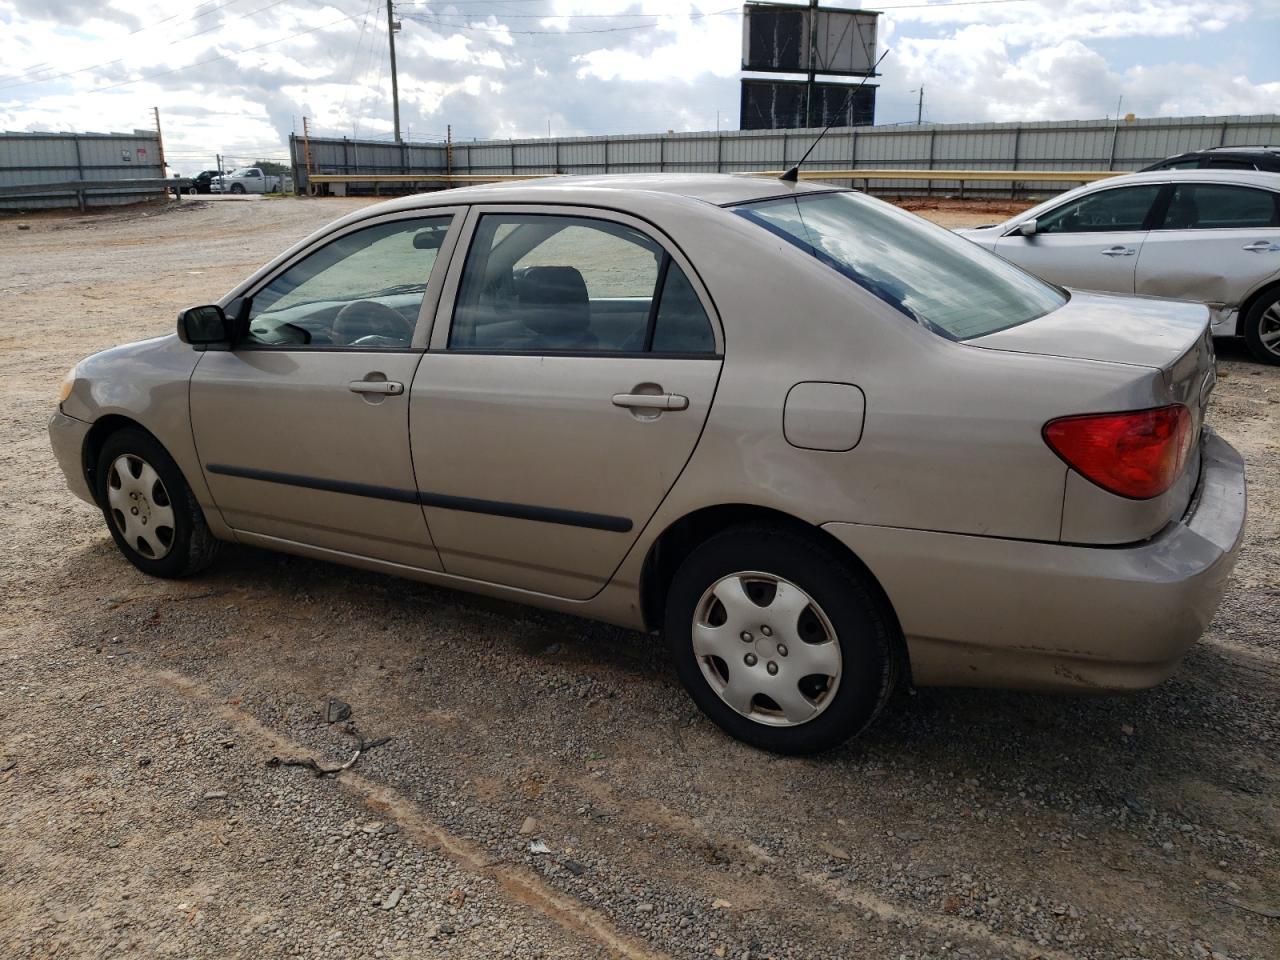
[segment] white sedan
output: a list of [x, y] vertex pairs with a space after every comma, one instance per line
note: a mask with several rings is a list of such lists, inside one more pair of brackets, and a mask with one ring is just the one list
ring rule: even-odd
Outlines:
[[1280, 365], [1280, 174], [1245, 171], [1168, 170], [1115, 177], [1062, 194], [1001, 224], [956, 232], [1051, 282], [1072, 288], [1200, 301], [1210, 306], [1214, 336], [1243, 336], [1257, 360]]

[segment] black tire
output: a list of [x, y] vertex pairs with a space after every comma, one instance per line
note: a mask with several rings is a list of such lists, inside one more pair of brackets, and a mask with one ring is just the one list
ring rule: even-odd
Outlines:
[[247, 191], [243, 184], [233, 184], [230, 189], [230, 192], [234, 194], [243, 194]]
[[[180, 578], [196, 573], [208, 567], [217, 555], [219, 543], [210, 532], [201, 509], [177, 465], [160, 443], [144, 431], [133, 428], [124, 428], [110, 435], [103, 444], [96, 463], [95, 488], [109, 530], [117, 546], [127, 559], [143, 572], [160, 578]], [[171, 508], [173, 519], [172, 531], [165, 536], [168, 550], [161, 556], [149, 556], [141, 552], [138, 544], [129, 542], [121, 528], [122, 518], [118, 518], [110, 501], [109, 488], [113, 485], [112, 467], [122, 457], [134, 458], [152, 467], [160, 480], [164, 497], [154, 494], [152, 498], [158, 506]], [[155, 533], [159, 535], [162, 528], [156, 528]]]
[[[816, 537], [781, 527], [753, 526], [725, 530], [694, 549], [677, 570], [667, 595], [664, 632], [682, 682], [700, 709], [729, 735], [762, 749], [785, 754], [811, 754], [835, 747], [865, 729], [883, 708], [896, 686], [899, 669], [894, 618], [862, 571]], [[706, 592], [725, 577], [750, 570], [784, 579], [807, 594], [833, 627], [841, 655], [840, 679], [826, 706], [812, 719], [789, 726], [774, 726], [747, 716], [730, 706], [711, 685], [693, 646], [693, 624]]]
[[1280, 288], [1274, 288], [1265, 293], [1253, 304], [1244, 320], [1244, 335], [1248, 348], [1255, 359], [1266, 364], [1280, 364], [1280, 341], [1269, 347], [1262, 340], [1264, 333], [1270, 335], [1280, 332]]

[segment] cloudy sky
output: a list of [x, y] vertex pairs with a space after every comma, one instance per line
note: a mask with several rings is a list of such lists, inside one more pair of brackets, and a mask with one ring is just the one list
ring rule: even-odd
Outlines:
[[[214, 0], [186, 5], [148, 0], [0, 0], [0, 130], [129, 130], [150, 125], [150, 107], [160, 107], [171, 166], [187, 174], [207, 166], [216, 151], [240, 161], [287, 155], [286, 138], [308, 115], [317, 133], [390, 138], [391, 116], [385, 0]], [[1280, 0], [891, 0], [866, 7], [881, 10], [881, 47], [891, 49], [881, 68], [877, 123], [915, 120], [916, 89], [925, 88], [925, 119], [938, 122], [1099, 118], [1120, 111], [1149, 116], [1280, 112]], [[737, 127], [741, 49], [741, 5], [724, 0], [430, 0], [395, 4], [404, 29], [397, 36], [402, 124], [409, 139], [443, 138], [448, 123], [457, 139], [713, 129]]]

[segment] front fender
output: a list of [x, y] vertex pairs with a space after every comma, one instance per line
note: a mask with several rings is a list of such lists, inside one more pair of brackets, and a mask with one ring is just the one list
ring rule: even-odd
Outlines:
[[[204, 480], [190, 422], [189, 382], [201, 354], [172, 334], [112, 348], [86, 358], [74, 368], [72, 391], [60, 406], [66, 416], [95, 425], [107, 417], [123, 417], [136, 423], [155, 436], [177, 463], [217, 537], [230, 537]], [[91, 433], [89, 439], [101, 439]]]

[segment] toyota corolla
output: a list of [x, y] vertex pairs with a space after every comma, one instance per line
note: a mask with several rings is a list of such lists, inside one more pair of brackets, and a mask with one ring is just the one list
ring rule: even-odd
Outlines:
[[283, 253], [216, 302], [182, 312], [176, 334], [112, 349], [83, 360], [69, 373], [49, 433], [72, 492], [99, 508], [122, 555], [147, 574], [178, 578], [208, 566], [222, 540], [280, 550], [664, 633], [680, 677], [703, 712], [732, 735], [771, 750], [806, 753], [835, 745], [871, 723], [898, 682], [1084, 691], [1132, 690], [1162, 682], [1208, 625], [1229, 578], [1246, 517], [1242, 458], [1203, 422], [1216, 373], [1205, 306], [1063, 291], [943, 229], [859, 193], [813, 184], [718, 176], [555, 178], [439, 192], [379, 203], [337, 221]]

